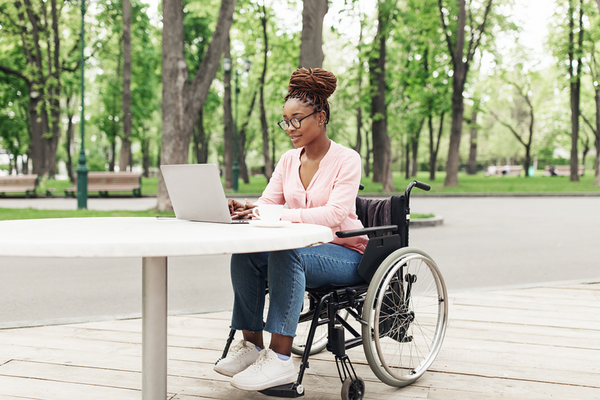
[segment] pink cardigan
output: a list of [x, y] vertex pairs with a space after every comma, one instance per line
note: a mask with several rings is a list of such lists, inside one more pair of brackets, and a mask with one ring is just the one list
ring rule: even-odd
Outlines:
[[361, 162], [360, 155], [354, 151], [332, 141], [330, 148], [321, 161], [318, 170], [305, 190], [299, 175], [301, 149], [292, 149], [284, 154], [277, 165], [270, 181], [259, 200], [255, 204], [288, 204], [289, 208], [283, 211], [282, 220], [328, 226], [332, 229], [334, 236], [332, 243], [339, 244], [363, 253], [368, 239], [364, 236], [342, 239], [335, 236], [335, 232], [342, 230], [355, 230], [364, 228], [362, 224], [357, 218], [355, 203], [361, 176]]

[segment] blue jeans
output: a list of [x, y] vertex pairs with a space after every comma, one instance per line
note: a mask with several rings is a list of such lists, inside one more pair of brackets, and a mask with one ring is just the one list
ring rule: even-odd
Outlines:
[[[234, 303], [231, 329], [254, 332], [265, 331], [282, 335], [294, 337], [303, 303], [305, 288], [316, 288], [332, 284], [339, 285], [353, 285], [364, 281], [357, 273], [357, 268], [362, 256], [359, 252], [339, 245], [328, 243], [320, 246], [290, 250], [232, 255], [231, 261], [231, 276], [234, 294]], [[263, 317], [265, 298], [265, 290], [268, 281], [270, 301], [266, 325], [263, 324]]]

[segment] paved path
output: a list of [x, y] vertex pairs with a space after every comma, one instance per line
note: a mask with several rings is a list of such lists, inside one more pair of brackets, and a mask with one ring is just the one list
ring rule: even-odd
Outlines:
[[[77, 198], [32, 198], [28, 199], [6, 198], [0, 198], [0, 213], [2, 208], [29, 208], [49, 210], [77, 210]], [[128, 198], [88, 198], [88, 209], [93, 210], [132, 210], [136, 211], [143, 210], [147, 210], [156, 207], [157, 202], [155, 197], [150, 197], [134, 198], [130, 197]]]
[[[411, 245], [427, 251], [439, 265], [450, 291], [530, 286], [560, 282], [600, 282], [600, 245], [600, 197], [421, 197], [413, 196], [411, 206], [414, 213], [432, 213], [444, 216], [443, 226], [411, 229]], [[131, 259], [93, 260], [26, 259], [8, 258], [0, 261], [0, 327], [25, 325], [35, 323], [77, 321], [112, 318], [116, 316], [139, 316], [141, 304], [141, 261]], [[198, 258], [190, 257], [172, 259], [169, 275], [170, 309], [172, 313], [216, 311], [231, 308], [231, 296], [227, 256], [214, 257], [211, 271], [197, 269]], [[126, 204], [133, 209], [147, 209], [154, 198], [136, 199], [90, 199], [89, 207], [122, 207]], [[8, 207], [13, 201], [31, 207], [53, 206], [73, 199], [46, 199], [16, 200], [0, 199], [0, 207]]]

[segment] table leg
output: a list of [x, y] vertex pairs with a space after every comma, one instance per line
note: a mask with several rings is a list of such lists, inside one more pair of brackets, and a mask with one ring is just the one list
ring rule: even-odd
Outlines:
[[142, 264], [143, 272], [142, 348], [142, 400], [165, 400], [167, 395], [167, 257], [145, 257]]

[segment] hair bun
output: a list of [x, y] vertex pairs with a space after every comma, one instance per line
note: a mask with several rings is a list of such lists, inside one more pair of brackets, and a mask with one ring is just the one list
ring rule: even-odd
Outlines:
[[299, 92], [309, 93], [321, 98], [327, 99], [335, 92], [337, 85], [337, 78], [333, 73], [319, 68], [308, 68], [300, 67], [291, 76], [288, 88], [288, 93]]

